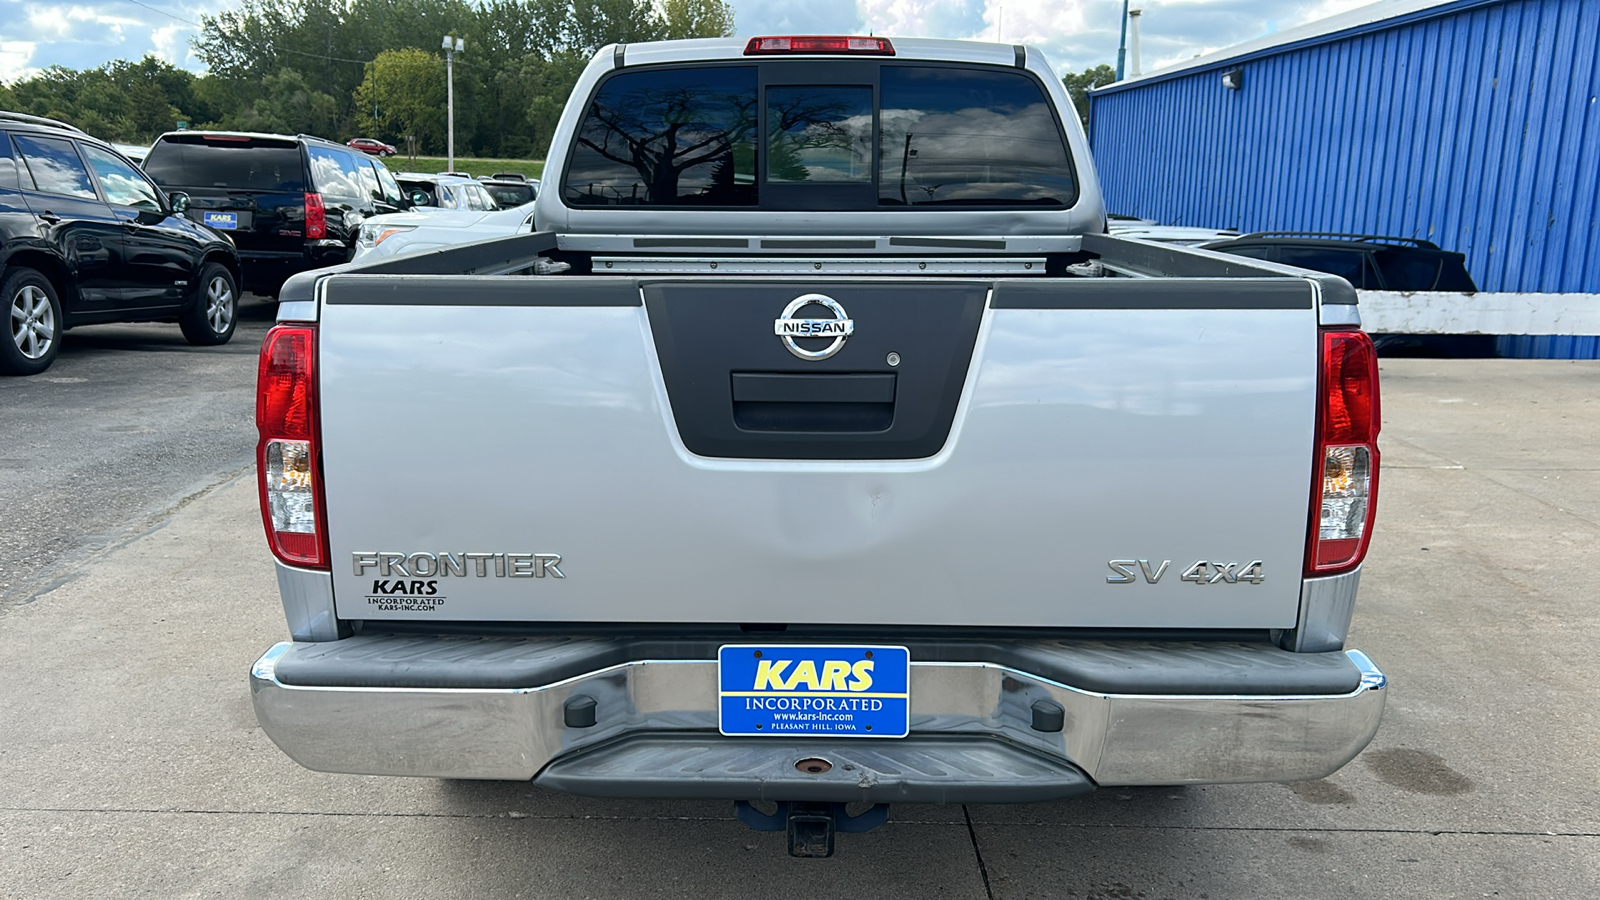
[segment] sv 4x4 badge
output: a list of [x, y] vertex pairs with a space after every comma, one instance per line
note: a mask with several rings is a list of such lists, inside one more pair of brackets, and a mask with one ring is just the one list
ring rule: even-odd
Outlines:
[[[1232, 584], [1242, 582], [1259, 585], [1264, 581], [1263, 563], [1260, 559], [1246, 563], [1199, 560], [1195, 562], [1180, 575], [1181, 581], [1204, 585], [1223, 583]], [[1141, 579], [1150, 584], [1158, 584], [1171, 565], [1171, 560], [1161, 560], [1158, 566], [1152, 566], [1151, 560], [1108, 560], [1108, 566], [1117, 574], [1106, 577], [1106, 582], [1113, 584], [1133, 584]]]

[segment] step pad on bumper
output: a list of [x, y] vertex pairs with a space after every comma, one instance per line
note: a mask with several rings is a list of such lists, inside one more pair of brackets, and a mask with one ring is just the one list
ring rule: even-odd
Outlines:
[[[1082, 771], [1062, 761], [1049, 759], [1001, 740], [958, 736], [915, 735], [902, 740], [794, 740], [681, 735], [650, 735], [628, 738], [586, 752], [557, 758], [534, 780], [539, 785], [564, 792], [600, 797], [892, 803], [1034, 802], [1061, 799], [1091, 792], [1095, 785]], [[818, 775], [798, 770], [798, 762], [822, 758], [832, 767]]]

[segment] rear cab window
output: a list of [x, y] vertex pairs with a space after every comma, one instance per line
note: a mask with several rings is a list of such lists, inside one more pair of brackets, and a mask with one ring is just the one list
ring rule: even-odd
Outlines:
[[571, 150], [560, 196], [573, 208], [629, 206], [841, 210], [949, 208], [1069, 208], [1078, 200], [1078, 184], [1064, 133], [1048, 95], [1032, 73], [992, 66], [903, 62], [824, 61], [814, 60], [623, 69], [602, 81], [590, 103]]
[[158, 185], [168, 189], [220, 188], [269, 192], [304, 193], [306, 189], [303, 162], [298, 144], [291, 140], [228, 135], [179, 134], [166, 136], [157, 141], [144, 162], [143, 169]]

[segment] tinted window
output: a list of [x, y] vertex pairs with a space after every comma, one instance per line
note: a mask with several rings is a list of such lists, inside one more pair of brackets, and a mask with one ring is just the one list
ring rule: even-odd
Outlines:
[[131, 207], [153, 212], [160, 212], [163, 207], [155, 188], [129, 164], [105, 151], [85, 144], [83, 149], [108, 201], [112, 204]]
[[1284, 264], [1335, 275], [1351, 283], [1353, 287], [1362, 288], [1366, 286], [1363, 280], [1364, 265], [1366, 258], [1364, 252], [1313, 247], [1299, 247], [1287, 246], [1279, 248], [1278, 261]]
[[10, 142], [5, 132], [0, 132], [0, 190], [18, 190], [18, 184], [16, 172], [16, 164], [12, 156]]
[[361, 161], [358, 167], [364, 200], [375, 199], [382, 196], [381, 188], [371, 162]]
[[1383, 279], [1385, 290], [1433, 290], [1439, 281], [1441, 257], [1430, 254], [1414, 253], [1402, 250], [1377, 253], [1375, 261]]
[[509, 208], [525, 204], [535, 199], [535, 191], [531, 185], [523, 184], [486, 184], [485, 188], [498, 205], [503, 208]]
[[300, 149], [293, 141], [215, 136], [180, 136], [162, 139], [152, 148], [143, 165], [144, 170], [159, 186], [177, 189], [215, 187], [245, 190], [304, 193], [305, 185]]
[[316, 190], [326, 198], [351, 203], [359, 203], [363, 196], [362, 181], [359, 171], [360, 162], [351, 153], [314, 146], [307, 146], [308, 157]]
[[566, 176], [564, 198], [569, 205], [739, 206], [756, 204], [755, 162], [757, 71], [751, 66], [634, 71], [614, 76], [602, 85], [580, 128]]
[[1036, 205], [1069, 206], [1076, 202], [1078, 192], [1072, 165], [1049, 102], [1036, 82], [1021, 73], [948, 67], [885, 66], [881, 69], [880, 160], [879, 202], [883, 205]]
[[1434, 289], [1441, 291], [1455, 291], [1476, 292], [1478, 288], [1465, 266], [1465, 259], [1463, 255], [1446, 252], [1441, 262], [1441, 271], [1439, 280]]
[[391, 204], [403, 205], [405, 195], [392, 172], [388, 167], [380, 163], [374, 167], [381, 187], [384, 199]]
[[16, 135], [15, 140], [29, 170], [36, 189], [40, 191], [94, 200], [98, 198], [87, 172], [72, 143], [66, 140]]
[[767, 89], [766, 180], [770, 183], [798, 182], [821, 183], [870, 183], [872, 179], [872, 88], [868, 86], [784, 87]]

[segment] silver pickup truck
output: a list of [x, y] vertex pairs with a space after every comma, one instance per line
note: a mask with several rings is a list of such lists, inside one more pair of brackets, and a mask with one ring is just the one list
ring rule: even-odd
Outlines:
[[1311, 780], [1340, 769], [1372, 739], [1384, 707], [1385, 677], [1364, 654], [1344, 646], [1376, 504], [1379, 418], [1376, 363], [1349, 285], [1337, 278], [1224, 255], [1110, 237], [1087, 143], [1060, 82], [1037, 53], [1020, 46], [875, 38], [772, 37], [609, 46], [585, 70], [554, 136], [532, 234], [303, 274], [290, 281], [261, 355], [258, 417], [262, 512], [291, 636], [256, 661], [249, 680], [262, 729], [299, 764], [325, 772], [516, 780], [598, 797], [726, 798], [753, 827], [786, 831], [795, 855], [828, 855], [835, 835], [883, 823], [890, 803], [1027, 802], [1072, 797], [1101, 786]]

